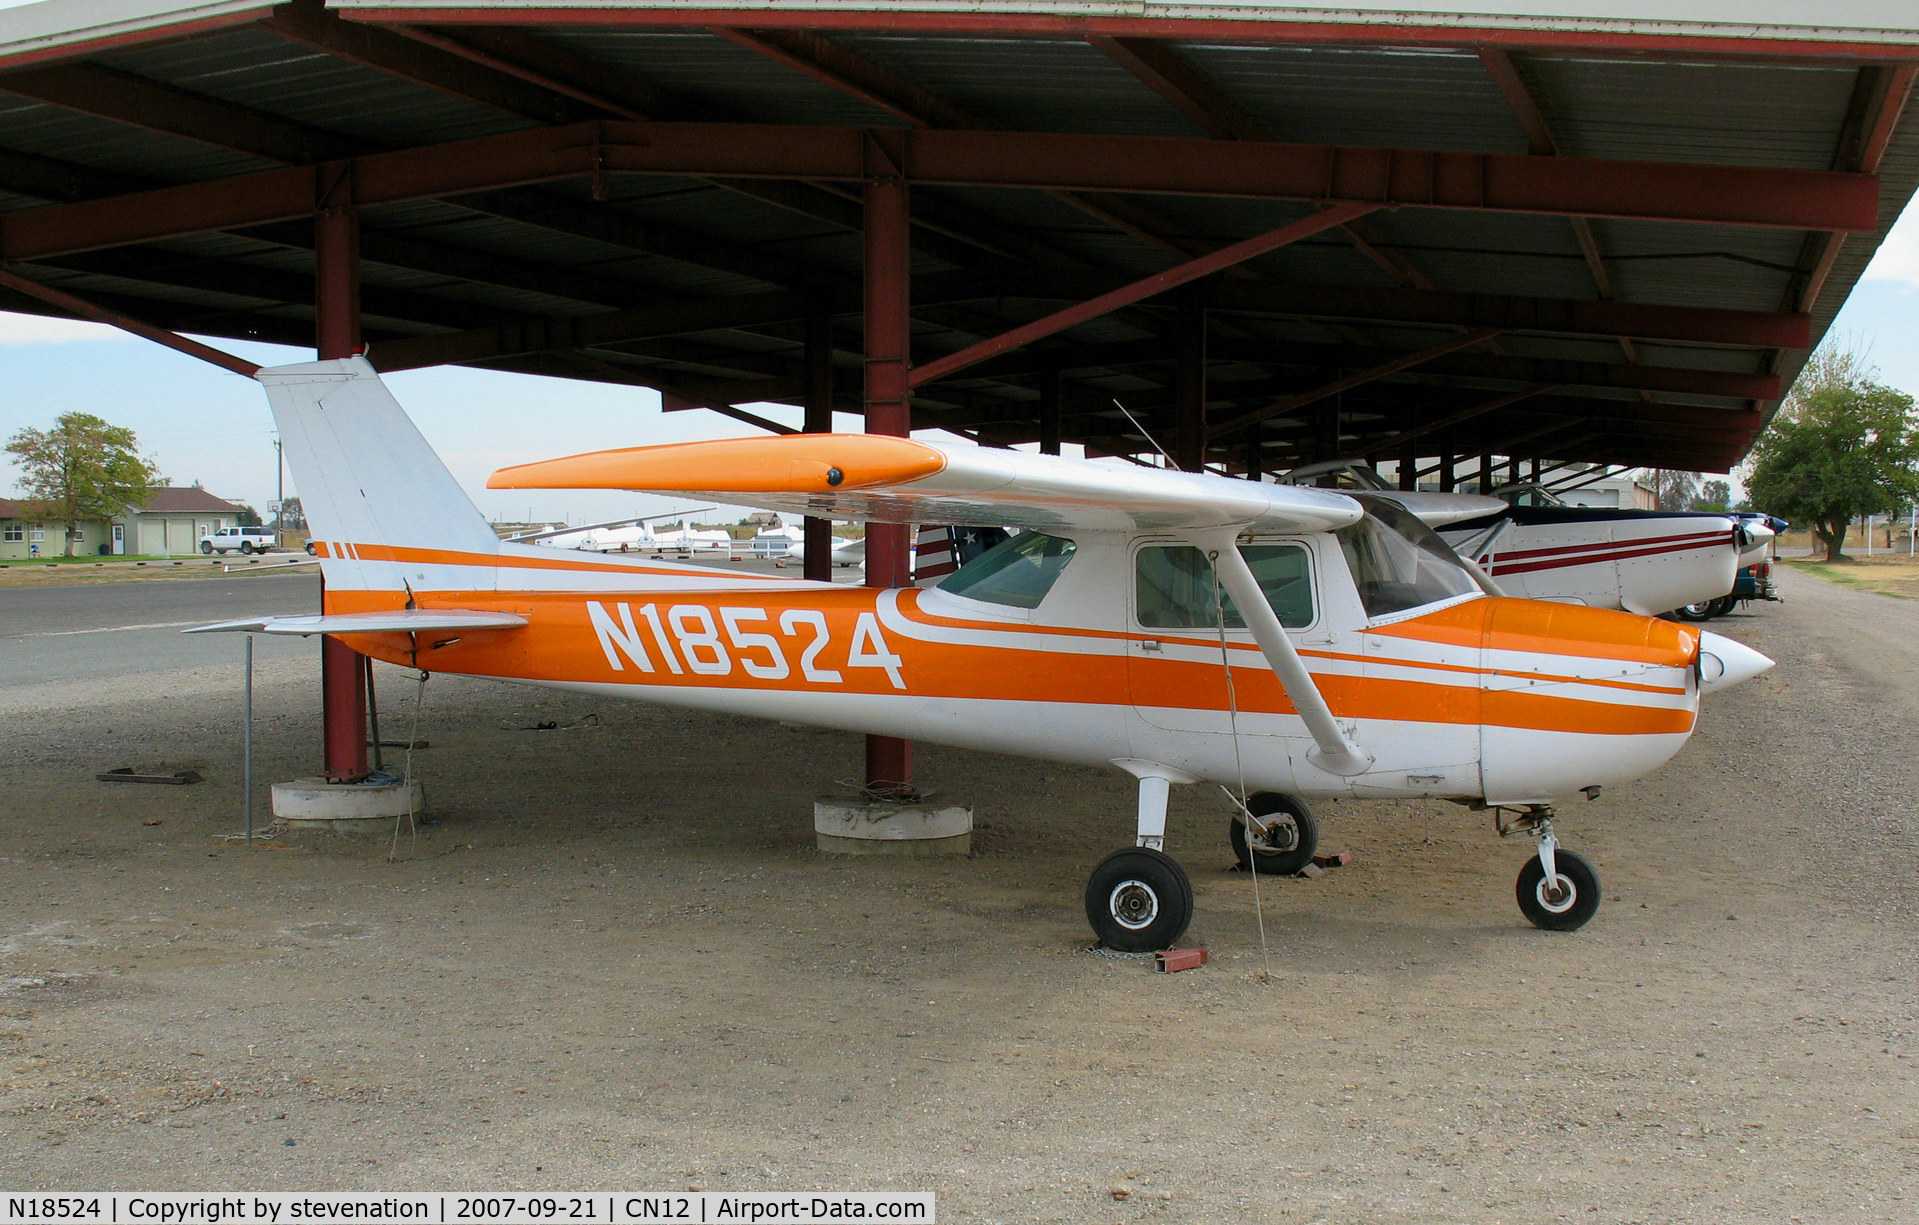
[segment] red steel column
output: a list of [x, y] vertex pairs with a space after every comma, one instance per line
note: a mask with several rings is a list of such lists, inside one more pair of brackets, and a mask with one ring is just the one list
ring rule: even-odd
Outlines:
[[[357, 212], [345, 209], [322, 212], [315, 219], [316, 259], [316, 347], [321, 360], [351, 356], [360, 346], [359, 272], [359, 234]], [[366, 739], [366, 692], [361, 656], [334, 637], [321, 636], [325, 775], [338, 779], [359, 779], [368, 773]]]
[[[909, 268], [910, 258], [908, 186], [902, 179], [873, 179], [864, 185], [864, 392], [865, 426], [867, 433], [906, 436], [910, 434], [909, 384], [910, 358]], [[907, 525], [868, 523], [866, 538], [866, 585], [878, 588], [904, 587], [910, 584], [909, 529]], [[866, 746], [866, 779], [869, 786], [907, 785], [911, 777], [910, 746], [904, 739], [868, 735]]]
[[[832, 432], [833, 386], [831, 358], [832, 322], [826, 303], [816, 301], [808, 304], [805, 320], [804, 347], [805, 388], [803, 431], [810, 433]], [[807, 516], [802, 521], [804, 550], [803, 578], [816, 581], [832, 581], [832, 537], [830, 519]]]

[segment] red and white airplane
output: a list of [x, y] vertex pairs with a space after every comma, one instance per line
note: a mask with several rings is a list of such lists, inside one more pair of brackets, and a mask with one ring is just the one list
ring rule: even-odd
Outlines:
[[1492, 495], [1399, 491], [1365, 465], [1337, 462], [1298, 468], [1280, 479], [1286, 483], [1372, 493], [1400, 502], [1438, 532], [1462, 557], [1471, 560], [1506, 594], [1656, 616], [1729, 593], [1743, 557], [1761, 557], [1772, 533], [1762, 526], [1756, 532], [1721, 514], [1570, 506], [1536, 484], [1519, 484], [1496, 489]]
[[1551, 823], [1556, 799], [1645, 776], [1673, 757], [1694, 729], [1702, 695], [1763, 672], [1772, 661], [1729, 639], [1645, 616], [1497, 596], [1411, 513], [1387, 498], [873, 435], [800, 435], [607, 451], [501, 470], [488, 485], [501, 488], [618, 488], [761, 506], [784, 513], [892, 523], [1004, 524], [1019, 531], [932, 588], [873, 589], [613, 555], [596, 558], [498, 540], [369, 365], [352, 357], [261, 371], [318, 546], [327, 587], [321, 615], [250, 619], [204, 628], [337, 636], [358, 651], [401, 665], [1114, 768], [1139, 780], [1131, 843], [1098, 863], [1085, 890], [1086, 914], [1099, 938], [1119, 950], [1165, 948], [1183, 933], [1195, 909], [1190, 881], [1164, 849], [1168, 788], [1214, 781], [1239, 799], [1233, 842], [1264, 871], [1297, 867], [1316, 837], [1307, 797], [1443, 797], [1495, 812], [1496, 825], [1538, 836], [1517, 884], [1521, 910], [1542, 928], [1578, 928], [1600, 905], [1599, 878], [1585, 859], [1559, 848]]

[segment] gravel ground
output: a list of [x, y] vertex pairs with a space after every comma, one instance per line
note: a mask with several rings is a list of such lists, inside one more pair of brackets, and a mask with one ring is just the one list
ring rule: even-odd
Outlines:
[[[942, 1218], [989, 1221], [1532, 1222], [1908, 1221], [1918, 1215], [1911, 725], [1919, 695], [1919, 605], [1786, 573], [1787, 599], [1713, 624], [1780, 659], [1779, 669], [1712, 702], [1695, 741], [1661, 774], [1566, 812], [1559, 833], [1600, 867], [1608, 902], [1585, 931], [1550, 935], [1524, 925], [1511, 886], [1529, 845], [1496, 840], [1484, 818], [1441, 803], [1344, 803], [1323, 810], [1328, 849], [1353, 849], [1356, 862], [1311, 881], [1261, 881], [1268, 953], [1263, 956], [1252, 880], [1229, 872], [1223, 803], [1192, 788], [1176, 794], [1168, 846], [1192, 871], [1210, 966], [1177, 976], [1090, 952], [1078, 897], [1090, 865], [1130, 838], [1131, 788], [1106, 773], [923, 747], [922, 781], [979, 811], [975, 855], [965, 860], [869, 861], [822, 857], [812, 846], [809, 800], [859, 769], [855, 738], [442, 677], [430, 685], [420, 727], [433, 821], [413, 844], [327, 839], [243, 847], [220, 839], [239, 825], [235, 678], [205, 669], [138, 673], [119, 683], [0, 685], [0, 1187], [91, 1189], [935, 1189]], [[281, 658], [261, 666], [259, 779], [311, 771], [319, 701], [310, 661]], [[187, 788], [114, 787], [89, 781], [97, 768], [196, 764], [209, 781]], [[381, 669], [389, 730], [412, 717], [402, 674]]]

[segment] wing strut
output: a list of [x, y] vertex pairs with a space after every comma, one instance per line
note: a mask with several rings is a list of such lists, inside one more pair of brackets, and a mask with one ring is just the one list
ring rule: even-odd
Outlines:
[[1251, 569], [1238, 549], [1236, 531], [1195, 534], [1188, 538], [1212, 559], [1221, 582], [1247, 623], [1264, 655], [1316, 744], [1307, 759], [1327, 773], [1343, 776], [1360, 774], [1370, 767], [1374, 757], [1363, 752], [1340, 728], [1330, 708], [1298, 656]]

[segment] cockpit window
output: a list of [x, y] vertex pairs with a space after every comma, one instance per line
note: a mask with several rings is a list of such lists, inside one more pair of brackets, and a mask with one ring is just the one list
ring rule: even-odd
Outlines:
[[[1216, 629], [1222, 611], [1226, 629], [1246, 629], [1244, 620], [1227, 593], [1219, 591], [1220, 609], [1214, 607], [1214, 578], [1210, 561], [1198, 548], [1187, 545], [1153, 545], [1138, 550], [1135, 565], [1137, 617], [1141, 626], [1149, 628]], [[1302, 546], [1290, 544], [1247, 544], [1239, 548], [1283, 627], [1293, 629], [1308, 627], [1314, 620], [1311, 555]]]
[[1029, 531], [1010, 537], [976, 557], [938, 585], [940, 590], [967, 598], [1014, 607], [1029, 609], [1037, 607], [1058, 579], [1077, 547], [1071, 540]]
[[1531, 484], [1505, 486], [1495, 490], [1494, 495], [1501, 498], [1516, 507], [1558, 507], [1566, 504], [1555, 495], [1539, 486]]
[[1385, 498], [1356, 495], [1368, 512], [1363, 519], [1336, 532], [1368, 619], [1385, 616], [1479, 591], [1479, 586], [1446, 544], [1430, 528], [1398, 504]]

